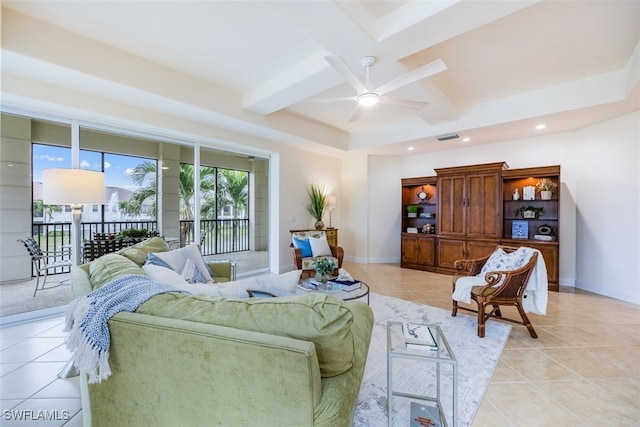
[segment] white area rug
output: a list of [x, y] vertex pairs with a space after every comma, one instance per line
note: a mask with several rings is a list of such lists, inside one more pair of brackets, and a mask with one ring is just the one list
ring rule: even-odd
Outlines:
[[[470, 426], [488, 385], [509, 335], [512, 326], [495, 321], [487, 323], [485, 338], [477, 337], [477, 317], [458, 313], [456, 317], [452, 317], [450, 310], [445, 310], [377, 294], [371, 293], [370, 303], [375, 317], [371, 344], [363, 381], [354, 418], [354, 426], [361, 427], [387, 426], [388, 421], [387, 412], [387, 349], [386, 326], [388, 320], [409, 321], [418, 323], [439, 325], [449, 343], [458, 362], [458, 415], [457, 426]], [[411, 391], [417, 390], [428, 395], [435, 394], [435, 363], [422, 364], [414, 368], [402, 369], [394, 368], [394, 383], [409, 387]], [[442, 403], [448, 423], [451, 427], [451, 368], [445, 367], [442, 372], [445, 379]], [[394, 425], [409, 426], [409, 417], [403, 420], [397, 420]], [[425, 365], [427, 369], [418, 369]]]

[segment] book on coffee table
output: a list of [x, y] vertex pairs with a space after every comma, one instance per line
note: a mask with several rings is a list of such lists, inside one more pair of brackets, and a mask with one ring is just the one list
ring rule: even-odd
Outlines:
[[437, 350], [438, 346], [431, 331], [427, 325], [416, 324], [407, 322], [403, 322], [403, 332], [406, 346], [408, 349], [427, 350]]
[[328, 282], [333, 285], [334, 285], [335, 289], [339, 289], [343, 291], [352, 291], [361, 288], [361, 282], [356, 280], [352, 281], [348, 280], [342, 280], [332, 279]]

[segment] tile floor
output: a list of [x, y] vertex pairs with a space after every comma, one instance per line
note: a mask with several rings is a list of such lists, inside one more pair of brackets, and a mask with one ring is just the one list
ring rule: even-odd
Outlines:
[[[563, 287], [559, 293], [550, 292], [547, 316], [532, 315], [531, 320], [540, 338], [532, 339], [524, 327], [515, 325], [472, 426], [577, 426], [592, 425], [615, 426], [640, 426], [640, 306], [569, 288]], [[56, 372], [70, 357], [63, 344], [62, 316], [31, 323], [0, 329], [0, 405], [2, 411], [1, 426], [82, 426], [78, 379], [56, 379]], [[353, 275], [368, 283], [374, 292], [443, 308], [450, 309], [450, 276], [404, 269], [388, 264], [358, 264], [346, 263], [345, 267]], [[14, 420], [15, 415], [55, 418], [51, 420]]]

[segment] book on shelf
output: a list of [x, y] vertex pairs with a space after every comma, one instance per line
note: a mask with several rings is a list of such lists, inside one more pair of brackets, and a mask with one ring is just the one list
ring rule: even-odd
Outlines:
[[528, 221], [522, 221], [514, 220], [512, 223], [512, 239], [528, 239]]
[[407, 322], [403, 322], [403, 331], [405, 342], [407, 349], [415, 349], [422, 350], [427, 349], [432, 350], [436, 350], [438, 347], [437, 343], [430, 329], [427, 325], [416, 324]]
[[361, 288], [361, 282], [356, 280], [352, 281], [348, 280], [342, 280], [332, 279], [328, 281], [328, 282], [334, 286], [334, 289], [338, 289], [338, 288], [343, 291], [352, 291]]
[[439, 408], [437, 406], [433, 406], [412, 401], [410, 407], [410, 427], [441, 427], [442, 425]]

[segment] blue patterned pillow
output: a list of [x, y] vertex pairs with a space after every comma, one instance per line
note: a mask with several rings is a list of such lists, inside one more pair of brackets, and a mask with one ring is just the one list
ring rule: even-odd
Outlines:
[[522, 267], [529, 259], [528, 253], [526, 248], [522, 247], [511, 253], [507, 253], [501, 248], [497, 249], [490, 257], [485, 264], [480, 272], [479, 276], [483, 277], [486, 273], [494, 271], [511, 271]]
[[194, 263], [191, 259], [187, 259], [184, 267], [181, 273], [182, 277], [190, 284], [203, 283], [208, 283], [208, 280], [198, 267]]
[[147, 255], [144, 265], [149, 265], [147, 264], [154, 265], [164, 267], [170, 269], [172, 269], [170, 265], [166, 262], [157, 256], [153, 253], [149, 252]]

